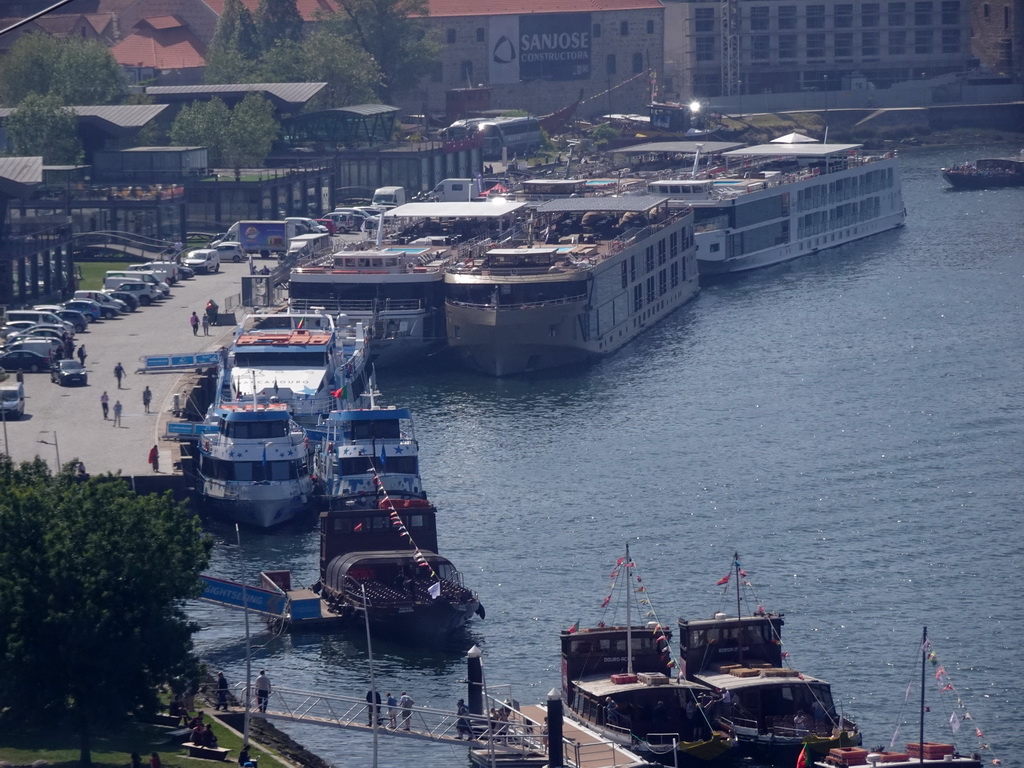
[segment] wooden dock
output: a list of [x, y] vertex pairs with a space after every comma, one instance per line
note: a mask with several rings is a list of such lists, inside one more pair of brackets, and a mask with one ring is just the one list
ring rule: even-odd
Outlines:
[[[606, 739], [594, 732], [579, 726], [568, 719], [563, 719], [563, 754], [565, 765], [577, 768], [637, 768], [651, 764], [635, 753]], [[539, 724], [544, 723], [547, 717], [546, 706], [535, 704], [523, 706], [520, 711], [526, 718]]]

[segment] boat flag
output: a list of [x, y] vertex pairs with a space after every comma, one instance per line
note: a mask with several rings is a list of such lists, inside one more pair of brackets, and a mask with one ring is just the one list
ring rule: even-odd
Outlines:
[[731, 573], [731, 572], [725, 576], [721, 579], [716, 582], [716, 585], [723, 585], [728, 583], [730, 579]]
[[960, 729], [961, 722], [956, 712], [952, 712], [950, 718], [950, 726], [953, 733], [955, 733]]
[[580, 623], [578, 619], [569, 629], [568, 632], [569, 634], [573, 634], [577, 632], [579, 628]]
[[356, 524], [353, 529], [356, 533], [357, 532], [361, 531], [363, 527], [363, 523], [361, 522], [357, 524]]
[[796, 768], [808, 768], [809, 764], [806, 752], [807, 748], [805, 743], [800, 753], [796, 762]]
[[332, 397], [339, 399], [343, 398], [345, 395], [345, 386], [338, 389], [331, 392]]
[[441, 586], [440, 582], [436, 582], [428, 587], [428, 593], [430, 594], [431, 598], [435, 600], [439, 598], [441, 594]]
[[266, 444], [263, 445], [262, 462], [263, 467], [266, 467], [268, 462], [267, 457], [267, 446]]
[[305, 318], [301, 318], [296, 327], [298, 331], [299, 330], [303, 329], [304, 325], [304, 322]]
[[383, 470], [385, 466], [386, 462], [386, 451], [385, 446], [382, 445], [379, 458], [381, 469]]

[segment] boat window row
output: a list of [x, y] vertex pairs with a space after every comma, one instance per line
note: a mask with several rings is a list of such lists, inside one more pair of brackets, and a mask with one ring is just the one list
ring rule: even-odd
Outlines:
[[753, 252], [757, 252], [768, 248], [786, 244], [790, 241], [790, 223], [788, 219], [774, 222], [768, 225], [745, 231], [728, 235], [727, 256], [730, 258]]
[[236, 367], [259, 368], [273, 368], [285, 366], [291, 367], [316, 368], [329, 368], [330, 360], [328, 352], [323, 348], [310, 350], [306, 349], [281, 349], [269, 351], [260, 351], [237, 349], [234, 354], [234, 363]]
[[298, 280], [293, 278], [289, 283], [289, 298], [293, 303], [302, 300], [322, 301], [360, 301], [375, 302], [381, 306], [392, 306], [387, 302], [429, 300], [440, 293], [441, 282], [393, 282], [355, 283], [315, 280]]
[[[570, 644], [571, 653], [577, 654], [618, 652], [625, 653], [627, 648], [627, 640], [625, 635], [617, 636], [613, 638], [605, 637], [588, 637], [584, 634], [573, 639]], [[657, 648], [657, 640], [655, 636], [643, 631], [635, 631], [631, 639], [630, 645], [635, 655], [639, 652], [651, 652]]]
[[338, 468], [342, 476], [350, 476], [367, 474], [374, 470], [380, 473], [386, 472], [390, 474], [415, 474], [418, 470], [418, 456], [386, 456], [383, 462], [379, 456], [358, 456], [360, 457], [344, 458], [339, 461]]
[[883, 168], [867, 171], [859, 175], [818, 184], [799, 190], [797, 197], [797, 211], [811, 210], [892, 188], [895, 180], [893, 168]]
[[219, 432], [227, 437], [240, 440], [247, 439], [267, 439], [285, 437], [289, 434], [289, 421], [284, 419], [268, 421], [238, 421], [222, 419], [219, 425]]
[[[337, 517], [332, 520], [332, 527], [335, 532], [344, 533], [369, 533], [390, 530], [394, 527], [390, 517], [390, 511], [383, 510], [378, 514], [370, 514], [360, 517]], [[400, 510], [398, 513], [407, 529], [414, 530], [422, 530], [427, 528], [432, 517], [421, 513], [411, 513], [407, 510]]]
[[761, 646], [774, 644], [776, 640], [776, 635], [770, 623], [765, 622], [759, 624], [736, 627], [730, 627], [716, 626], [708, 628], [694, 628], [683, 633], [681, 637], [681, 645], [684, 652], [689, 648], [703, 648], [713, 644], [717, 645], [736, 644], [741, 637], [745, 645]]
[[733, 227], [741, 229], [765, 222], [773, 221], [789, 216], [789, 203], [790, 197], [789, 193], [778, 194], [757, 200], [738, 202], [732, 209]]
[[371, 419], [346, 422], [343, 431], [346, 438], [357, 441], [380, 439], [398, 439], [402, 437], [399, 419]]
[[263, 461], [230, 461], [201, 454], [200, 461], [200, 470], [203, 476], [209, 479], [231, 482], [258, 482], [295, 480], [306, 475], [305, 460]]
[[447, 298], [451, 301], [464, 304], [494, 306], [538, 305], [547, 303], [579, 300], [587, 296], [587, 280], [553, 282], [509, 284], [468, 284], [452, 283], [446, 285]]
[[799, 217], [797, 235], [798, 239], [825, 233], [876, 219], [881, 215], [881, 201], [879, 197], [872, 197], [858, 202], [850, 203], [823, 211], [817, 211]]

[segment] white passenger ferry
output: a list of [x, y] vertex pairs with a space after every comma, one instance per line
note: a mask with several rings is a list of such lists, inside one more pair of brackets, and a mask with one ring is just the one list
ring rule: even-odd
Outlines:
[[746, 271], [787, 261], [902, 226], [906, 216], [901, 190], [899, 162], [894, 153], [862, 152], [860, 144], [824, 144], [814, 143], [789, 144], [770, 143], [723, 152], [718, 156], [726, 165], [690, 178], [649, 181], [648, 193], [668, 196], [674, 204], [694, 209], [698, 265], [702, 276]]
[[496, 377], [580, 363], [612, 353], [694, 297], [699, 292], [692, 210], [669, 207], [669, 198], [661, 194], [614, 197], [581, 197], [557, 199], [539, 205], [529, 219], [478, 248], [475, 256], [461, 260], [445, 272], [448, 345], [469, 367]]

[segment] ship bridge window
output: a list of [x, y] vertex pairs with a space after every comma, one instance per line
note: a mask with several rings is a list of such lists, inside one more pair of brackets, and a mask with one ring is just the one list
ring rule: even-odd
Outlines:
[[237, 367], [262, 368], [273, 368], [283, 366], [309, 368], [326, 368], [328, 364], [326, 352], [322, 349], [302, 350], [297, 351], [293, 349], [263, 352], [238, 350], [235, 354], [235, 359]]
[[359, 440], [391, 438], [396, 439], [400, 437], [400, 422], [396, 419], [390, 419], [386, 420], [380, 420], [358, 421], [352, 422], [352, 434], [353, 438]]
[[371, 472], [371, 466], [379, 472], [386, 472], [396, 474], [415, 474], [418, 470], [418, 460], [416, 456], [386, 456], [383, 464], [378, 456], [362, 456], [351, 458], [343, 458], [339, 463], [342, 476], [349, 476], [366, 474]]
[[284, 420], [273, 421], [241, 422], [221, 420], [221, 432], [227, 436], [236, 439], [267, 439], [288, 436], [288, 422]]
[[207, 478], [224, 481], [247, 482], [283, 481], [297, 479], [302, 471], [302, 460], [280, 461], [229, 461], [204, 455], [201, 458], [201, 471]]

